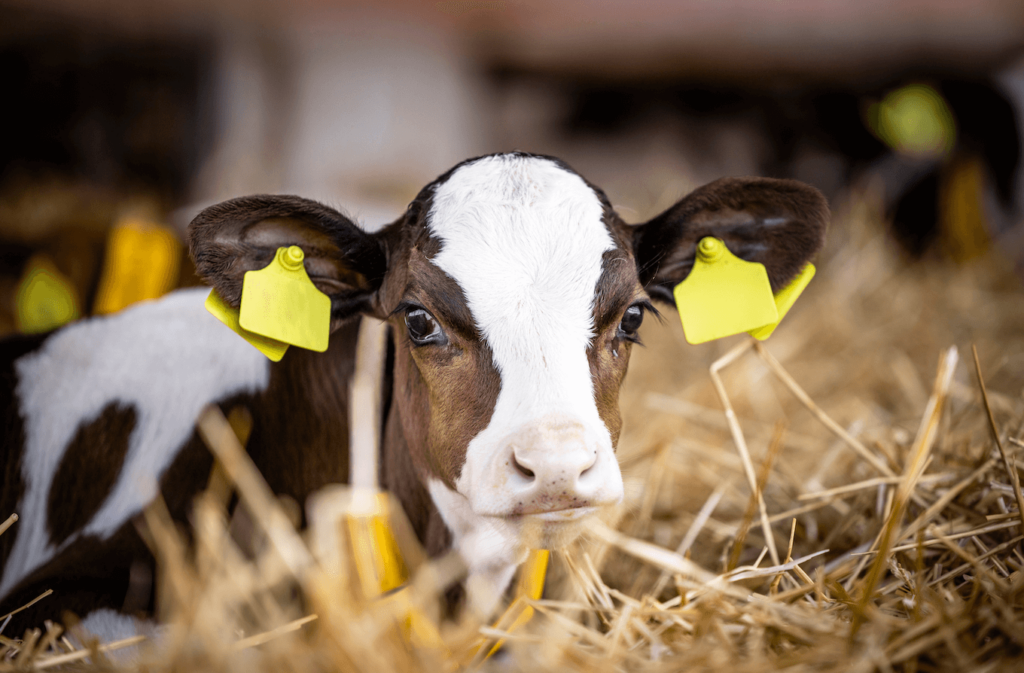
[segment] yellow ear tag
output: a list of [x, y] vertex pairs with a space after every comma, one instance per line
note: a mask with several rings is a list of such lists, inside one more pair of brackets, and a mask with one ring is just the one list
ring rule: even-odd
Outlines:
[[79, 316], [77, 293], [73, 285], [56, 267], [49, 259], [41, 255], [31, 257], [16, 293], [16, 324], [21, 333], [39, 333], [55, 329]]
[[114, 313], [134, 303], [159, 297], [174, 288], [178, 278], [181, 249], [181, 245], [171, 230], [166, 227], [135, 218], [124, 218], [111, 229], [106, 248], [106, 257], [93, 308], [96, 314]]
[[230, 306], [217, 294], [216, 290], [212, 290], [205, 303], [206, 309], [223, 323], [256, 348], [273, 362], [279, 362], [288, 348], [288, 344], [250, 332], [242, 328], [239, 323], [239, 310]]
[[674, 288], [674, 295], [687, 341], [694, 345], [759, 328], [779, 321], [779, 314], [764, 265], [743, 260], [732, 254], [721, 240], [706, 236], [699, 242], [693, 268], [687, 278]]
[[775, 295], [775, 302], [778, 314], [778, 320], [774, 322], [753, 330], [749, 330], [749, 334], [762, 341], [766, 340], [773, 332], [815, 275], [816, 270], [813, 264], [808, 263], [793, 281]]
[[315, 287], [306, 272], [303, 264], [304, 254], [300, 246], [279, 247], [273, 262], [262, 270], [245, 272], [239, 317], [240, 326], [247, 331], [285, 343], [320, 352], [327, 350], [330, 330], [331, 300]]

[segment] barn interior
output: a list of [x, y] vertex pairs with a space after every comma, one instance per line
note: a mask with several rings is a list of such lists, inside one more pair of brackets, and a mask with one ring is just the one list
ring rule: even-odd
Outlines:
[[[553, 551], [543, 596], [508, 601], [530, 620], [478, 615], [446, 620], [436, 613], [436, 598], [461, 570], [452, 558], [426, 562], [411, 582], [415, 617], [330, 574], [297, 575], [271, 533], [244, 554], [226, 533], [239, 507], [261, 521], [278, 515], [244, 496], [251, 483], [233, 481], [198, 504], [194, 530], [184, 534], [155, 507], [145, 517], [161, 569], [155, 585], [168, 637], [116, 644], [98, 642], [54, 614], [52, 630], [0, 634], [0, 670], [69, 666], [82, 670], [642, 670], [1013, 670], [1024, 655], [1024, 524], [1019, 472], [1024, 429], [1024, 7], [1014, 0], [776, 0], [544, 2], [533, 0], [352, 1], [182, 0], [157, 4], [106, 0], [0, 1], [0, 72], [6, 93], [0, 142], [0, 335], [42, 333], [200, 283], [184, 248], [185, 227], [203, 207], [251, 193], [294, 193], [339, 207], [371, 231], [397, 218], [422, 186], [465, 158], [511, 149], [558, 156], [603, 190], [627, 222], [645, 222], [694, 189], [722, 176], [757, 175], [806, 181], [827, 195], [833, 218], [816, 277], [772, 338], [762, 343], [741, 334], [695, 346], [687, 343], [674, 310], [645, 323], [622, 394], [623, 431], [618, 452], [626, 483], [626, 502], [575, 548]], [[334, 534], [313, 528], [285, 536], [323, 567], [338, 562]], [[395, 537], [408, 561], [418, 554], [398, 522]], [[244, 422], [230, 419], [244, 445]]]

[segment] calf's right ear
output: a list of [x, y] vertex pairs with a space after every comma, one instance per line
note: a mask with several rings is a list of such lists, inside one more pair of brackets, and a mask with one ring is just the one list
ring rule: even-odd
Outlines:
[[823, 245], [829, 217], [828, 202], [817, 189], [797, 181], [765, 178], [723, 178], [695, 190], [663, 213], [634, 229], [634, 250], [641, 283], [653, 298], [674, 304], [673, 288], [687, 278], [694, 264], [697, 244], [705, 237], [714, 237], [722, 240], [730, 251], [739, 258], [764, 265], [773, 291], [777, 292], [788, 284]]
[[234, 308], [239, 308], [244, 274], [249, 271], [262, 269], [271, 263], [278, 248], [296, 245], [303, 249], [306, 272], [316, 287], [331, 299], [332, 330], [348, 317], [360, 312], [375, 313], [376, 296], [387, 270], [387, 257], [382, 239], [364, 231], [340, 212], [311, 200], [295, 196], [275, 195], [255, 195], [229, 200], [205, 209], [188, 226], [189, 251], [200, 277], [215, 289], [225, 302]]

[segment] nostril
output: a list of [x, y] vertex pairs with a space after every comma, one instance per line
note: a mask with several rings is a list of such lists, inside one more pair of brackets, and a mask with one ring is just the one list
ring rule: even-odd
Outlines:
[[525, 466], [520, 463], [513, 452], [512, 459], [513, 467], [523, 476], [528, 479], [532, 479], [535, 477], [535, 473], [531, 470]]
[[585, 477], [588, 473], [592, 471], [596, 465], [597, 461], [597, 453], [595, 449], [591, 458], [578, 477], [582, 478]]

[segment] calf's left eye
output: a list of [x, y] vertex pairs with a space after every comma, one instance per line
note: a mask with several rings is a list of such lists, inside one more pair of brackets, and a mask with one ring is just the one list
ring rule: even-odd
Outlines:
[[644, 314], [643, 306], [639, 305], [633, 305], [626, 310], [620, 323], [618, 331], [620, 337], [632, 340], [636, 339], [636, 333], [642, 323]]

